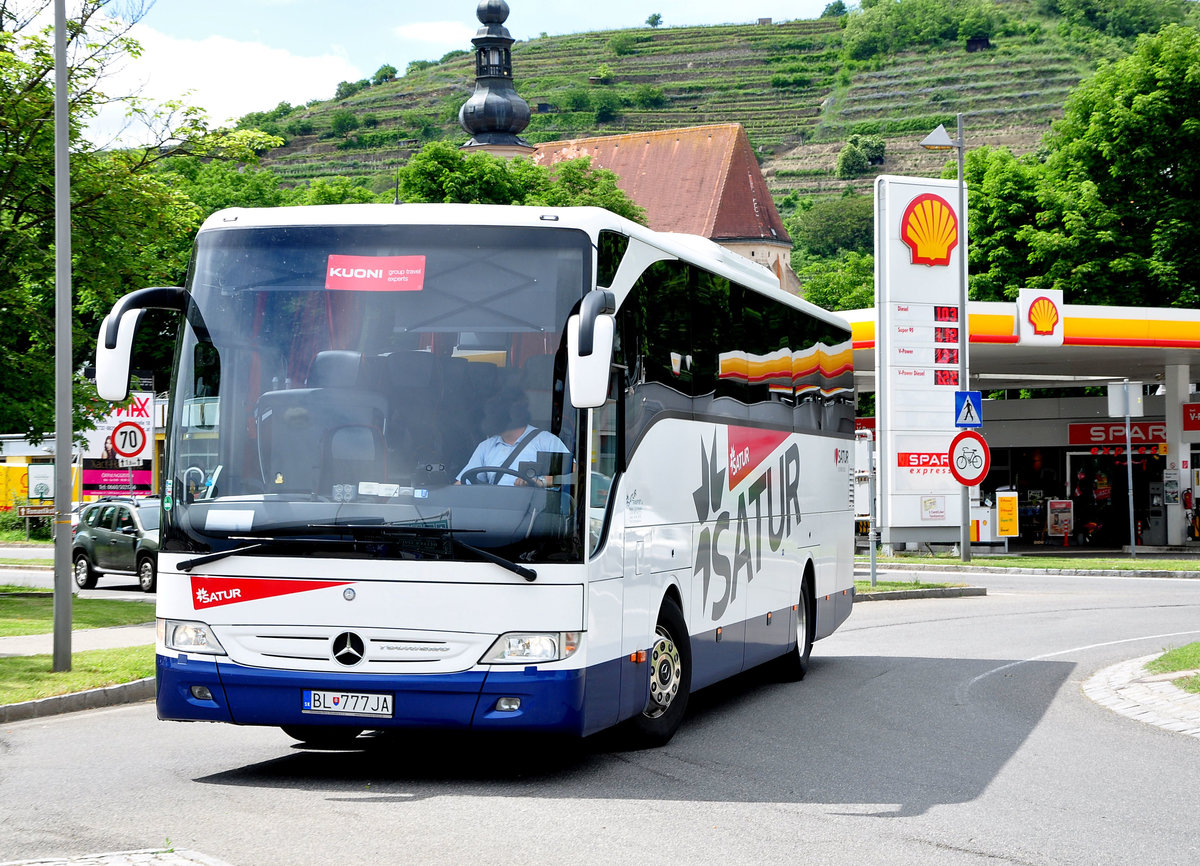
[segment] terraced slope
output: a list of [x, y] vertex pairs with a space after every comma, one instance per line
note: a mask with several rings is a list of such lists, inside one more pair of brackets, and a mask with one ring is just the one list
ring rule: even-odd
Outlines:
[[[1092, 67], [1085, 59], [1073, 57], [1050, 26], [1031, 26], [1024, 36], [997, 39], [992, 49], [969, 54], [958, 45], [895, 56], [868, 67], [843, 67], [840, 28], [835, 19], [767, 24], [608, 31], [539, 38], [512, 47], [516, 87], [535, 113], [524, 135], [530, 142], [740, 121], [757, 151], [774, 195], [835, 195], [848, 186], [867, 190], [875, 173], [924, 174], [940, 172], [945, 156], [922, 151], [916, 143], [939, 123], [953, 124], [955, 112], [964, 112], [969, 146], [1005, 144], [1018, 153], [1035, 149], [1071, 89]], [[466, 53], [348, 97], [299, 109], [282, 122], [311, 124], [312, 133], [291, 136], [287, 146], [270, 153], [265, 163], [295, 181], [339, 174], [370, 179], [375, 189], [386, 189], [397, 167], [427, 139], [466, 140], [457, 123], [457, 110], [473, 90], [473, 56]], [[883, 135], [887, 143], [885, 164], [852, 182], [835, 178], [836, 158], [848, 135], [857, 132]], [[331, 135], [333, 112], [348, 108], [364, 126], [344, 136]]]

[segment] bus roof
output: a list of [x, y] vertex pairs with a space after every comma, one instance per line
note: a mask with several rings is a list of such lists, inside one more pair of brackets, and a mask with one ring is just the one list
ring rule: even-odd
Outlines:
[[599, 207], [561, 207], [505, 205], [401, 203], [397, 204], [345, 204], [259, 208], [230, 208], [215, 212], [201, 226], [200, 232], [246, 228], [327, 225], [440, 225], [518, 226], [570, 228], [586, 232], [595, 244], [601, 229], [615, 230], [658, 248], [671, 256], [704, 266], [745, 286], [849, 331], [849, 324], [842, 318], [781, 289], [778, 278], [767, 268], [728, 250], [708, 238], [687, 234], [658, 232]]

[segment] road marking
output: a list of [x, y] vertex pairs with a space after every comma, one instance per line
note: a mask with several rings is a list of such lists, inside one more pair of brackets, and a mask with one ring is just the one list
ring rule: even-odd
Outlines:
[[976, 683], [994, 674], [1008, 670], [1024, 664], [1093, 649], [1129, 643], [1175, 637], [1187, 635], [1200, 634], [1200, 628], [1181, 632], [1158, 634], [1092, 644], [1040, 655], [1002, 665], [985, 672], [973, 678], [958, 690], [956, 697], [956, 704], [965, 703], [969, 698], [969, 692]]

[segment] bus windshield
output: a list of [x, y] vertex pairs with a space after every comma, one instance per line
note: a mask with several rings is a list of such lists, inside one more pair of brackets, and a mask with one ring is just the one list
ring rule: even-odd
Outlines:
[[165, 487], [162, 551], [220, 551], [278, 535], [317, 554], [413, 557], [458, 556], [465, 545], [436, 542], [439, 534], [517, 561], [577, 561], [582, 555], [582, 419], [566, 394], [564, 327], [591, 279], [591, 245], [583, 231], [480, 226], [324, 225], [216, 229], [199, 233], [188, 280], [192, 301], [179, 344]]

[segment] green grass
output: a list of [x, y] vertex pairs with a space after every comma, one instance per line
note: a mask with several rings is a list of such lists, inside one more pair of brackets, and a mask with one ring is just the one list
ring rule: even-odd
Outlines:
[[[1170, 673], [1183, 671], [1200, 670], [1200, 641], [1173, 649], [1146, 665], [1146, 669], [1153, 673]], [[1200, 674], [1173, 681], [1175, 685], [1184, 690], [1193, 693], [1200, 693]]]
[[0, 543], [9, 544], [23, 544], [28, 543], [32, 544], [43, 545], [49, 550], [53, 548], [53, 541], [47, 537], [38, 537], [36, 534], [28, 540], [23, 527], [18, 529], [0, 529]]
[[155, 646], [141, 646], [130, 648], [86, 651], [73, 654], [71, 671], [56, 673], [52, 671], [53, 659], [52, 655], [23, 656], [0, 658], [0, 705], [9, 704], [129, 682], [151, 676], [155, 670]]
[[[1136, 557], [1113, 557], [1097, 558], [1081, 555], [1052, 556], [1032, 555], [989, 556], [973, 554], [969, 563], [962, 563], [960, 556], [952, 553], [937, 553], [906, 556], [877, 557], [878, 564], [899, 565], [925, 563], [949, 567], [957, 566], [993, 566], [1013, 568], [1096, 570], [1140, 571], [1168, 571], [1191, 572], [1200, 571], [1200, 557], [1190, 557], [1173, 559]], [[861, 565], [867, 561], [867, 556], [858, 554], [855, 561]]]
[[0, 565], [6, 565], [18, 567], [52, 567], [54, 563], [53, 557], [32, 559], [5, 557], [0, 557]]
[[[74, 598], [72, 604], [72, 623], [74, 629], [86, 629], [130, 625], [152, 622], [154, 618], [154, 603]], [[44, 634], [53, 631], [53, 597], [48, 595], [33, 597], [12, 596], [0, 598], [0, 636]], [[28, 587], [0, 587], [0, 591], [30, 592]]]
[[910, 581], [896, 581], [878, 580], [873, 588], [869, 580], [855, 580], [856, 593], [863, 594], [873, 592], [881, 592], [924, 589], [938, 589], [965, 586], [965, 584], [929, 583], [916, 580]]

